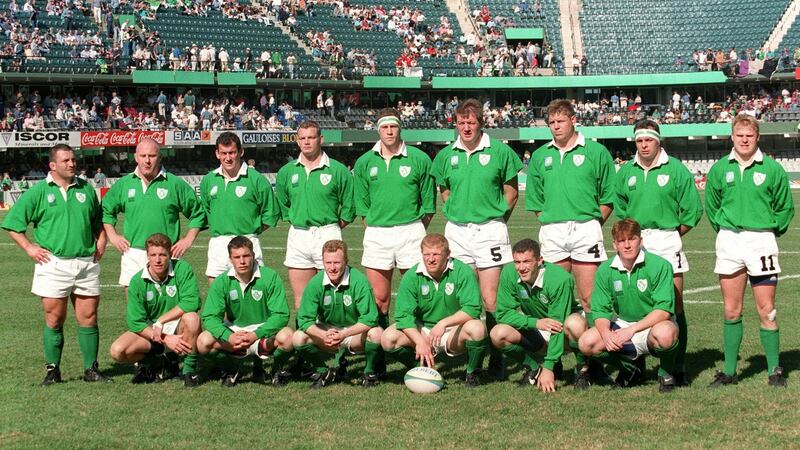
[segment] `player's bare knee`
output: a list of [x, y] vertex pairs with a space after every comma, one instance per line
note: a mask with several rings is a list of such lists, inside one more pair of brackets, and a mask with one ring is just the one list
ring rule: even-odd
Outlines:
[[198, 353], [203, 354], [208, 354], [214, 347], [216, 340], [209, 332], [205, 331], [198, 336], [197, 341], [197, 347]]
[[305, 345], [311, 342], [310, 338], [304, 331], [298, 330], [294, 332], [292, 339], [292, 343], [294, 347]]
[[601, 352], [598, 349], [600, 343], [602, 343], [598, 332], [594, 329], [590, 329], [585, 333], [581, 336], [578, 342], [581, 353], [591, 356]]
[[651, 334], [657, 346], [661, 348], [668, 348], [672, 346], [677, 339], [678, 331], [673, 322], [669, 321], [664, 321], [654, 325]]
[[115, 361], [120, 362], [126, 362], [126, 346], [116, 341], [109, 347], [109, 354], [111, 358]]
[[579, 339], [585, 332], [588, 328], [588, 323], [585, 318], [581, 314], [573, 313], [567, 317], [564, 323], [564, 329], [566, 334], [569, 339], [575, 341]]
[[492, 344], [497, 348], [501, 348], [505, 347], [510, 344], [510, 326], [503, 324], [497, 324], [490, 332], [490, 339]]
[[483, 340], [486, 336], [486, 328], [483, 323], [479, 320], [472, 319], [474, 320], [470, 320], [463, 325], [463, 331], [469, 340]]
[[396, 327], [395, 325], [391, 325], [390, 327], [385, 330], [382, 334], [380, 343], [384, 350], [389, 351], [395, 349], [398, 345], [400, 331]]
[[377, 326], [370, 329], [367, 334], [367, 340], [373, 343], [381, 343], [382, 337], [384, 331], [382, 327]]
[[192, 335], [196, 335], [200, 332], [201, 326], [201, 322], [200, 318], [198, 314], [194, 312], [190, 312], [188, 313], [184, 313], [181, 318], [181, 324], [185, 333], [188, 333]]

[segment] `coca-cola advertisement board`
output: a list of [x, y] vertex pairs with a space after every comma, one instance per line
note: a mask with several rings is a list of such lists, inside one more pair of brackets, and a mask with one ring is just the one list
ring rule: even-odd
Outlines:
[[145, 139], [152, 139], [161, 145], [165, 144], [165, 131], [136, 131], [125, 131], [81, 132], [80, 147], [134, 147], [140, 142]]

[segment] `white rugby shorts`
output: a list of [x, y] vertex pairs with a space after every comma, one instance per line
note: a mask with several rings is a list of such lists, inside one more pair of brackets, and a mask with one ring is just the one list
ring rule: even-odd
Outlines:
[[75, 294], [81, 296], [100, 296], [100, 265], [94, 262], [94, 257], [60, 258], [51, 254], [50, 259], [47, 263], [35, 265], [34, 273], [31, 291], [36, 296], [52, 298], [65, 298]]
[[364, 232], [363, 243], [362, 266], [373, 269], [384, 270], [390, 270], [396, 267], [400, 269], [408, 269], [420, 261], [421, 250], [420, 245], [426, 234], [425, 228], [421, 221], [416, 221], [412, 223], [388, 227], [377, 227], [367, 226]]
[[548, 262], [554, 263], [568, 259], [575, 261], [600, 263], [608, 259], [604, 248], [602, 228], [598, 220], [591, 220], [584, 222], [570, 221], [545, 224], [540, 227], [539, 238], [543, 259]]
[[145, 250], [131, 247], [121, 256], [119, 284], [126, 287], [129, 286], [131, 278], [138, 272], [146, 267], [147, 263], [147, 255]]
[[682, 247], [682, 240], [678, 230], [642, 229], [642, 243], [644, 248], [649, 252], [659, 256], [665, 259], [671, 263], [675, 274], [688, 272], [689, 268], [688, 261]]
[[319, 227], [299, 228], [291, 225], [288, 233], [286, 255], [284, 265], [289, 268], [302, 269], [323, 269], [322, 256], [322, 247], [328, 240], [342, 240], [342, 235], [341, 230], [338, 224], [331, 224]]
[[444, 235], [448, 240], [452, 256], [466, 264], [473, 265], [479, 268], [488, 268], [500, 266], [512, 261], [511, 248], [507, 225], [501, 220], [493, 220], [480, 224], [459, 224], [448, 221], [445, 227]]
[[733, 274], [746, 267], [748, 275], [755, 276], [779, 274], [781, 270], [778, 257], [779, 253], [777, 242], [774, 233], [767, 231], [736, 231], [721, 229], [716, 237], [716, 256], [715, 273], [723, 275]]

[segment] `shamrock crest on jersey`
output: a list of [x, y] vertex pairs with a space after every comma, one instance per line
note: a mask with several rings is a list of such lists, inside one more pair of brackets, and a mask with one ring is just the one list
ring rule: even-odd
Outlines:
[[544, 304], [548, 304], [550, 300], [544, 293], [540, 293], [539, 298], [540, 302]]
[[454, 284], [450, 282], [449, 282], [445, 284], [445, 292], [447, 295], [451, 295], [454, 291]]
[[349, 307], [352, 303], [352, 297], [349, 295], [345, 294], [344, 296], [343, 294], [343, 302], [344, 306], [348, 306]]
[[79, 192], [75, 194], [76, 199], [81, 203], [84, 203], [86, 199], [86, 195], [83, 193]]
[[669, 181], [670, 176], [667, 174], [659, 174], [657, 178], [657, 182], [660, 187], [664, 187]]
[[409, 166], [400, 166], [399, 169], [399, 174], [404, 178], [408, 176], [411, 172], [411, 167]]
[[327, 186], [330, 182], [332, 178], [332, 176], [331, 174], [327, 174], [321, 173], [320, 176], [320, 182], [323, 186]]
[[177, 291], [177, 287], [172, 285], [168, 285], [167, 287], [166, 285], [166, 292], [169, 297], [173, 297], [176, 295]]
[[240, 198], [245, 194], [247, 190], [247, 186], [236, 186], [235, 191], [236, 196]]
[[758, 172], [754, 172], [753, 177], [753, 181], [756, 186], [760, 186], [764, 182], [766, 178], [766, 174]]
[[157, 188], [156, 193], [157, 197], [162, 200], [166, 198], [168, 194], [168, 190], [164, 188]]
[[648, 283], [647, 279], [639, 279], [641, 280], [637, 280], [637, 288], [638, 288], [640, 292], [645, 292], [647, 288], [648, 284]]
[[491, 155], [489, 154], [480, 154], [479, 157], [479, 162], [484, 166], [488, 165], [491, 159]]
[[253, 289], [251, 292], [251, 294], [253, 298], [255, 301], [259, 301], [262, 299], [263, 295], [263, 291]]
[[585, 156], [580, 154], [575, 154], [577, 155], [573, 155], [573, 162], [575, 165], [576, 166], [581, 166], [583, 163], [585, 159]]

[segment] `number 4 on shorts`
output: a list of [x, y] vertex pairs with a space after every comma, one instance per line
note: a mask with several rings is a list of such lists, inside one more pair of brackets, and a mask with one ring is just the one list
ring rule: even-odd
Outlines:
[[588, 249], [587, 253], [592, 254], [593, 254], [596, 259], [600, 259], [600, 250], [599, 245], [601, 244], [595, 244], [595, 245]]

